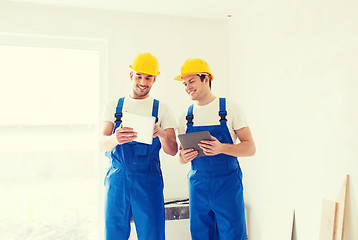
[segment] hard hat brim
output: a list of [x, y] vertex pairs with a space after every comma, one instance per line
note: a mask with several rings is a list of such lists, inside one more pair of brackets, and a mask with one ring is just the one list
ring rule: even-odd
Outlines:
[[[189, 74], [181, 75], [181, 74], [175, 77], [174, 80], [181, 81], [183, 81], [182, 77], [186, 75], [193, 74], [201, 74], [199, 73], [187, 73]], [[213, 77], [210, 73], [206, 73], [210, 76], [210, 80], [213, 81]]]
[[179, 75], [175, 77], [174, 80], [181, 81], [182, 81], [182, 75]]
[[129, 69], [130, 67], [133, 71], [141, 73], [150, 75], [155, 76], [157, 76], [161, 73], [159, 71], [155, 74], [149, 72], [143, 71], [136, 71], [131, 64], [130, 66], [129, 64]]

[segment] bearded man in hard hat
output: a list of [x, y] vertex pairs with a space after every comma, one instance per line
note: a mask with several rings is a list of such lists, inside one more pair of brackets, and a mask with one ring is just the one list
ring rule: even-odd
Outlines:
[[189, 185], [190, 227], [192, 240], [216, 239], [231, 240], [246, 240], [246, 229], [242, 179], [242, 174], [237, 157], [252, 156], [255, 152], [255, 145], [248, 125], [243, 115], [237, 105], [229, 99], [215, 97], [211, 91], [211, 83], [213, 76], [207, 62], [202, 59], [190, 58], [184, 62], [181, 68], [181, 74], [174, 79], [183, 82], [185, 90], [194, 103], [181, 116], [178, 127], [178, 134], [209, 131], [211, 135], [212, 141], [202, 141], [199, 145], [206, 156], [197, 157], [198, 151], [191, 149], [185, 149], [180, 145], [180, 159], [182, 163], [191, 163], [191, 169], [188, 175]]
[[[111, 164], [105, 179], [106, 195], [105, 216], [106, 220], [105, 231], [107, 240], [127, 240], [130, 235], [130, 221], [133, 216], [139, 240], [165, 240], [165, 218], [163, 192], [163, 180], [160, 166], [159, 151], [162, 146], [165, 153], [174, 156], [178, 150], [175, 133], [176, 122], [172, 113], [167, 105], [153, 98], [149, 94], [151, 88], [160, 72], [157, 59], [151, 53], [143, 53], [136, 56], [131, 66], [130, 79], [133, 84], [129, 96], [107, 103], [104, 112], [104, 119], [100, 141], [101, 149], [107, 151], [106, 156], [110, 158]], [[122, 112], [125, 112], [147, 116], [152, 116], [156, 118], [152, 144], [148, 144], [136, 142], [137, 133], [131, 128], [122, 126]]]

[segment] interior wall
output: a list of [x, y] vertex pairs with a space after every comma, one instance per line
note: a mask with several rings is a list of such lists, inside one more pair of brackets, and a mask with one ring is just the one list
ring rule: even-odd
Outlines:
[[357, 197], [358, 191], [357, 137], [358, 107], [358, 72], [356, 71], [358, 59], [358, 18], [355, 10], [358, 6], [357, 1], [350, 0], [344, 1], [295, 1], [271, 0], [269, 1], [253, 1], [249, 6], [237, 6], [229, 23], [230, 95], [239, 102], [247, 116], [257, 145], [257, 152], [254, 158], [244, 158], [240, 160], [244, 175], [245, 198], [248, 210], [248, 221], [249, 239], [253, 240], [266, 239], [261, 237], [266, 201], [272, 201], [295, 210], [295, 219], [293, 239], [305, 240], [310, 239], [319, 239], [322, 199], [336, 200], [346, 174], [350, 174], [345, 224], [345, 239], [358, 239], [358, 231], [355, 226], [358, 221]]
[[[191, 103], [180, 82], [172, 80], [180, 71], [181, 64], [189, 57], [200, 57], [205, 59], [209, 62], [216, 77], [224, 82], [228, 79], [227, 29], [225, 20], [213, 20], [194, 18], [174, 17], [162, 15], [151, 15], [102, 10], [76, 8], [30, 4], [0, 2], [0, 34], [27, 34], [53, 37], [87, 39], [99, 39], [108, 42], [108, 73], [104, 74], [109, 79], [102, 79], [104, 85], [108, 86], [107, 96], [102, 96], [102, 102], [128, 94], [131, 89], [131, 82], [129, 78], [129, 66], [136, 54], [147, 51], [153, 53], [159, 60], [161, 73], [151, 91], [151, 95], [170, 104], [176, 117]], [[179, 165], [177, 158], [162, 154], [162, 162], [165, 185], [165, 198], [184, 198], [188, 197], [186, 176], [189, 165]], [[216, 94], [221, 95], [227, 91], [225, 84], [216, 86]]]

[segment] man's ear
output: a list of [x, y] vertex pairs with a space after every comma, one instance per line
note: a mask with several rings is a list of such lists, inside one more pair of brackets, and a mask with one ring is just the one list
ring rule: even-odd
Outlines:
[[205, 83], [208, 83], [208, 85], [211, 80], [209, 75], [206, 75], [205, 78]]
[[130, 79], [133, 80], [133, 71], [130, 71]]
[[155, 76], [153, 82], [154, 84], [155, 80], [156, 82], [157, 76]]

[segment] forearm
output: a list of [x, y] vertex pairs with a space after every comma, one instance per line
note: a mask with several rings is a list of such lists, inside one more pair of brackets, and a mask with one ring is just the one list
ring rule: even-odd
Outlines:
[[176, 155], [176, 154], [178, 150], [178, 146], [176, 141], [175, 138], [171, 137], [167, 132], [166, 134], [162, 134], [164, 135], [159, 137], [159, 138], [161, 142], [164, 152], [172, 156]]
[[252, 156], [254, 155], [256, 151], [255, 144], [249, 141], [245, 141], [238, 144], [223, 144], [222, 146], [222, 150], [221, 152], [225, 154], [237, 157], [245, 157]]
[[109, 135], [111, 136], [101, 136], [99, 142], [99, 147], [101, 151], [110, 151], [114, 149], [118, 144], [114, 135]]

